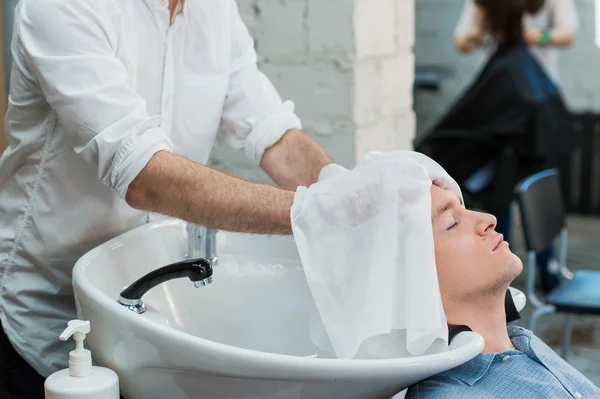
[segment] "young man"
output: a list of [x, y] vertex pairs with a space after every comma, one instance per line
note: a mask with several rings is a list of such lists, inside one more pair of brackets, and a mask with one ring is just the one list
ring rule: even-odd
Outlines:
[[504, 303], [506, 291], [513, 280], [522, 270], [522, 261], [511, 252], [502, 235], [495, 232], [496, 219], [491, 215], [470, 211], [464, 208], [454, 193], [432, 185], [432, 221], [435, 246], [435, 255], [442, 300], [448, 324], [453, 325], [465, 325], [483, 336], [485, 343], [484, 352], [465, 364], [430, 378], [412, 387], [406, 397], [422, 399], [427, 398], [555, 398], [600, 398], [600, 390], [528, 330], [514, 326], [507, 326]]

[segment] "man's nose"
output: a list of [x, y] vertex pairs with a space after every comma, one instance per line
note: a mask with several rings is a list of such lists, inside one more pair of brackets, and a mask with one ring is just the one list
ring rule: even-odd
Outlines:
[[497, 220], [495, 216], [491, 214], [485, 213], [479, 213], [479, 219], [477, 225], [477, 230], [478, 234], [483, 234], [487, 233], [491, 230], [494, 230], [497, 224]]

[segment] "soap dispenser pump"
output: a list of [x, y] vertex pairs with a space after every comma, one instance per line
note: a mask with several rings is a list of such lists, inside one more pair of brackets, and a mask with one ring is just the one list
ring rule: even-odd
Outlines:
[[91, 330], [89, 321], [73, 320], [68, 322], [68, 326], [60, 336], [60, 341], [67, 341], [72, 335], [77, 347], [69, 353], [69, 368], [56, 372], [45, 380], [45, 399], [120, 399], [118, 375], [113, 371], [102, 367], [92, 367], [91, 351], [84, 348], [84, 341], [86, 336]]

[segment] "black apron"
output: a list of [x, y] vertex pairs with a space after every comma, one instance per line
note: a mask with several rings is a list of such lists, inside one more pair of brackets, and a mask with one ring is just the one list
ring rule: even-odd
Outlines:
[[416, 138], [414, 142], [415, 150], [423, 153], [435, 160], [460, 184], [467, 207], [483, 209], [493, 213], [499, 213], [507, 210], [513, 198], [513, 189], [520, 180], [539, 169], [558, 165], [568, 153], [573, 128], [572, 117], [564, 103], [559, 89], [546, 74], [523, 42], [511, 48], [500, 48], [491, 57], [479, 75], [436, 125], [432, 129]]

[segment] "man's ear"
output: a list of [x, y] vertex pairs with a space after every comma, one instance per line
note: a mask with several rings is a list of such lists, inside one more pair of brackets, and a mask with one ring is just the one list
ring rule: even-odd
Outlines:
[[443, 189], [447, 188], [444, 185], [442, 180], [440, 179], [434, 179], [433, 181], [432, 179], [432, 184], [437, 186]]

